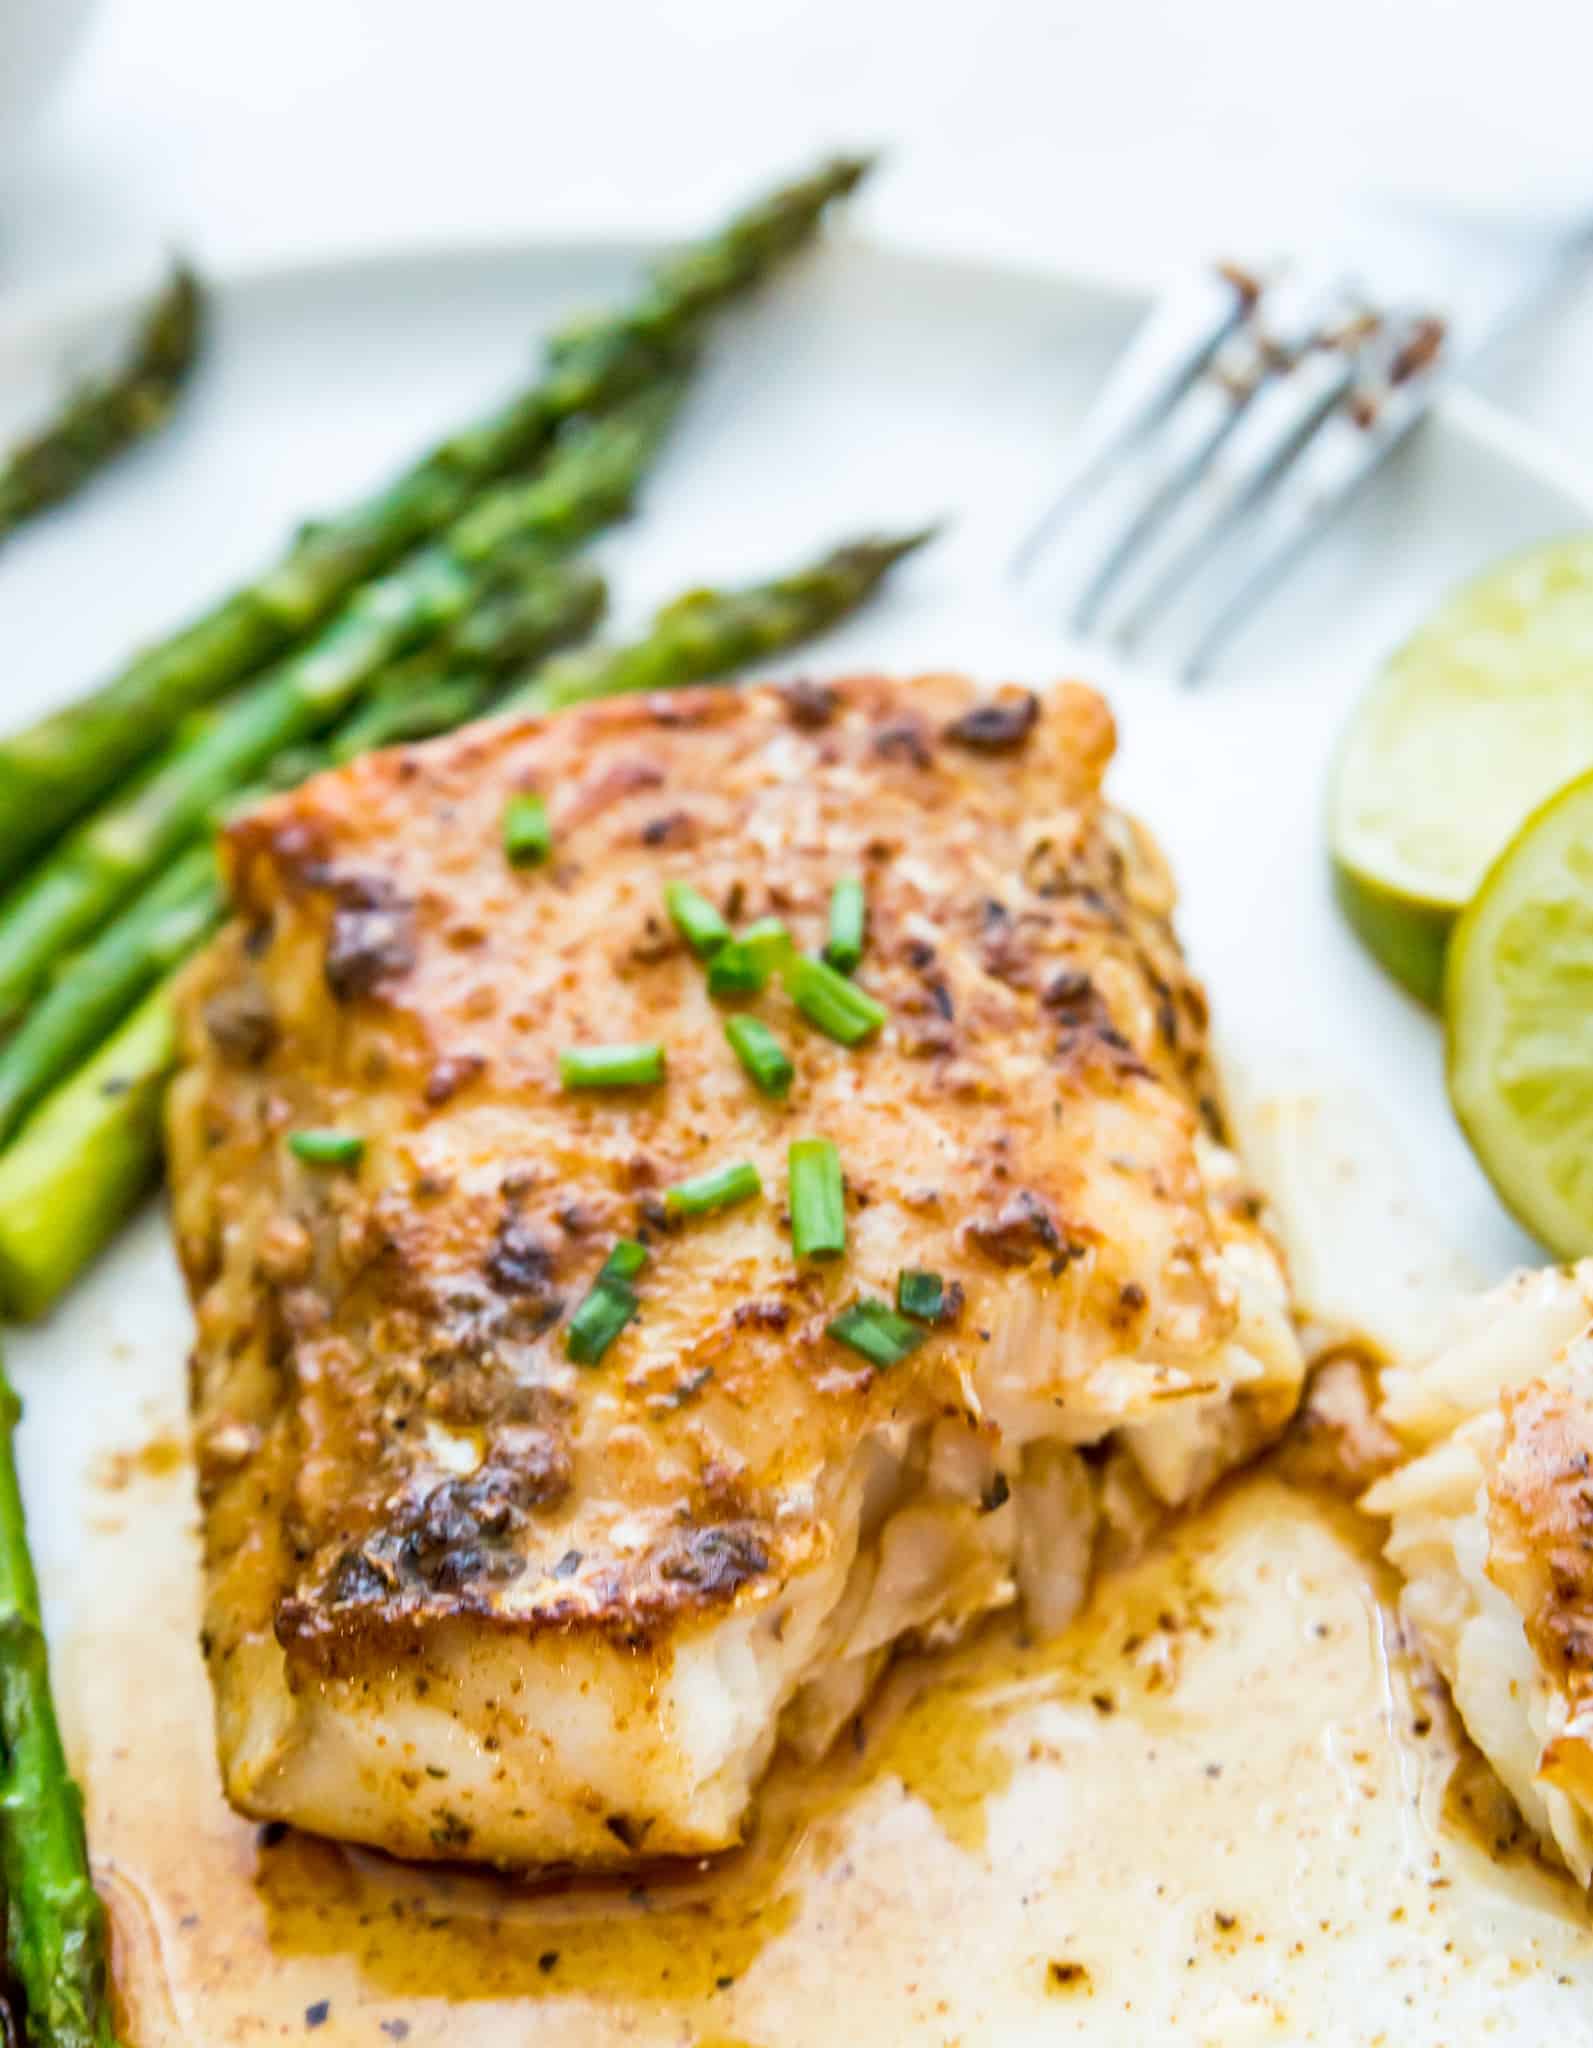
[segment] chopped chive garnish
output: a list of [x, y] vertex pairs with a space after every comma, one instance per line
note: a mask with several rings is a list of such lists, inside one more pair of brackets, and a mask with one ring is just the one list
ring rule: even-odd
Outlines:
[[509, 861], [516, 866], [534, 864], [547, 858], [553, 844], [545, 798], [533, 792], [520, 792], [511, 796], [503, 812], [502, 831], [504, 848]]
[[930, 1322], [938, 1321], [945, 1305], [945, 1286], [940, 1274], [921, 1269], [905, 1269], [898, 1276], [896, 1291], [896, 1306], [903, 1314]]
[[594, 1284], [575, 1311], [566, 1330], [565, 1346], [568, 1357], [580, 1364], [596, 1364], [638, 1311], [638, 1299], [631, 1281], [648, 1259], [646, 1248], [634, 1240], [621, 1239], [613, 1246]]
[[781, 920], [771, 915], [755, 921], [740, 934], [738, 942], [754, 960], [768, 971], [779, 967], [794, 948], [789, 932]]
[[788, 1154], [788, 1195], [793, 1245], [797, 1259], [827, 1259], [841, 1256], [845, 1251], [846, 1233], [843, 1178], [838, 1153], [832, 1141], [820, 1138], [793, 1141]]
[[782, 1098], [788, 1093], [794, 1074], [792, 1062], [769, 1029], [759, 1019], [740, 1013], [727, 1018], [724, 1025], [725, 1035], [742, 1067], [757, 1088], [770, 1097]]
[[818, 1029], [844, 1045], [853, 1046], [874, 1035], [886, 1020], [886, 1009], [856, 985], [824, 962], [794, 953], [781, 966], [782, 981], [799, 1009]]
[[674, 924], [693, 952], [700, 958], [709, 958], [730, 941], [732, 934], [729, 926], [711, 901], [687, 882], [673, 881], [666, 885], [664, 893], [667, 910]]
[[627, 1087], [653, 1085], [663, 1080], [665, 1068], [664, 1047], [656, 1042], [569, 1048], [559, 1054], [560, 1079], [566, 1089]]
[[760, 993], [767, 984], [770, 970], [768, 964], [760, 959], [740, 940], [733, 939], [717, 951], [709, 962], [707, 981], [710, 994], [717, 997]]
[[600, 1280], [628, 1281], [634, 1278], [647, 1262], [648, 1252], [645, 1245], [633, 1239], [619, 1239], [612, 1247], [599, 1276]]
[[756, 1165], [745, 1161], [733, 1163], [691, 1178], [667, 1189], [663, 1198], [667, 1213], [672, 1217], [690, 1217], [710, 1214], [758, 1196], [763, 1191]]
[[771, 972], [780, 967], [793, 950], [789, 932], [779, 919], [768, 917], [759, 920], [716, 952], [709, 965], [708, 986], [711, 995], [718, 997], [760, 993], [766, 985]]
[[921, 1345], [926, 1335], [923, 1329], [878, 1300], [864, 1299], [845, 1309], [826, 1325], [826, 1334], [857, 1352], [878, 1368], [888, 1368], [900, 1363]]
[[866, 908], [863, 884], [855, 878], [843, 878], [835, 883], [830, 900], [827, 941], [823, 951], [824, 960], [840, 973], [849, 974], [857, 967], [863, 957], [866, 919]]
[[287, 1143], [294, 1155], [306, 1163], [324, 1166], [353, 1166], [359, 1162], [365, 1149], [365, 1139], [357, 1134], [330, 1129], [305, 1129], [290, 1132]]
[[626, 1282], [600, 1281], [586, 1295], [573, 1314], [566, 1331], [565, 1346], [567, 1355], [579, 1364], [595, 1364], [637, 1313], [638, 1303], [634, 1289]]

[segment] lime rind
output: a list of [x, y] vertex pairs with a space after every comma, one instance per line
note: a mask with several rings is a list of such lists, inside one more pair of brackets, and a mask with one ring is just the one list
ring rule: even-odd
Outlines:
[[1376, 879], [1362, 875], [1341, 861], [1333, 862], [1334, 893], [1341, 912], [1365, 948], [1394, 980], [1427, 1008], [1438, 1009], [1442, 995], [1446, 949], [1455, 914], [1445, 906], [1432, 905], [1403, 897]]
[[1347, 915], [1377, 958], [1412, 992], [1432, 1001], [1434, 959], [1443, 925], [1463, 908], [1520, 822], [1575, 774], [1593, 765], [1593, 537], [1585, 534], [1533, 547], [1497, 564], [1450, 595], [1431, 619], [1394, 654], [1356, 707], [1331, 771], [1328, 811], [1330, 843]]
[[1584, 773], [1537, 808], [1497, 859], [1451, 935], [1444, 985], [1447, 1075], [1452, 1105], [1480, 1163], [1507, 1209], [1555, 1255], [1569, 1261], [1593, 1251], [1593, 773]]

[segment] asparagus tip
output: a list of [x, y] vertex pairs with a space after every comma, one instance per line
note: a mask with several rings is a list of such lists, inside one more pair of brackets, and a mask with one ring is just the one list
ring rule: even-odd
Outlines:
[[877, 168], [881, 160], [882, 152], [874, 150], [840, 153], [832, 161], [830, 167], [830, 180], [838, 195], [850, 193]]
[[837, 546], [830, 559], [830, 566], [871, 582], [881, 577], [898, 562], [937, 539], [943, 531], [946, 522], [937, 521], [901, 535], [879, 533], [862, 536]]
[[936, 520], [897, 538], [884, 537], [879, 544], [889, 552], [892, 560], [898, 560], [938, 539], [950, 522], [946, 520]]

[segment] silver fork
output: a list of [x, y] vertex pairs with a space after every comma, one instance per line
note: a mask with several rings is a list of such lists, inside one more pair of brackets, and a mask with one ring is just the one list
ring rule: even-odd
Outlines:
[[1099, 628], [1125, 646], [1159, 623], [1198, 585], [1179, 670], [1185, 682], [1199, 679], [1337, 516], [1355, 499], [1427, 413], [1437, 390], [1462, 360], [1468, 365], [1544, 298], [1593, 244], [1593, 228], [1579, 226], [1538, 255], [1502, 300], [1496, 293], [1476, 342], [1460, 358], [1446, 317], [1423, 305], [1379, 304], [1351, 278], [1257, 273], [1226, 265], [1162, 301], [1079, 434], [1067, 475], [1014, 557], [1014, 573], [1030, 577], [1085, 508], [1114, 495], [1106, 541], [1088, 565], [1067, 618], [1080, 633]]

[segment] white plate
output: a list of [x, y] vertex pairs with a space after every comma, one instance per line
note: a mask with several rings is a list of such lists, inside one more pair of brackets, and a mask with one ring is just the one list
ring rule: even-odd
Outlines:
[[[1434, 1814], [1437, 1768], [1381, 1648], [1375, 1580], [1337, 1520], [1258, 1485], [1189, 1542], [1197, 1558], [1108, 1598], [1146, 1607], [1148, 1639], [1111, 1682], [1120, 1712], [1102, 1715], [1104, 1620], [1041, 1659], [972, 1652], [790, 1847], [722, 1880], [706, 1919], [675, 1894], [540, 1902], [295, 1842], [260, 1851], [217, 1794], [192, 1619], [191, 1491], [158, 1444], [181, 1434], [187, 1315], [153, 1209], [48, 1326], [10, 1343], [28, 1408], [24, 1460], [69, 1722], [113, 1896], [139, 2040], [227, 2042], [298, 2032], [316, 2000], [332, 2001], [317, 2042], [460, 2039], [461, 2014], [434, 1990], [469, 1999], [471, 2040], [832, 2041], [837, 2017], [867, 2041], [1057, 2039], [1472, 2039], [1593, 2041], [1593, 1939], [1556, 1883], [1479, 1857]], [[1445, 1111], [1435, 1027], [1367, 964], [1332, 913], [1320, 844], [1321, 787], [1332, 738], [1376, 658], [1456, 580], [1503, 550], [1587, 521], [1588, 499], [1550, 457], [1476, 401], [1454, 397], [1241, 647], [1239, 672], [1192, 696], [1064, 645], [1041, 598], [1006, 586], [1001, 564], [1057, 466], [1067, 434], [1140, 309], [1123, 294], [1049, 275], [944, 262], [841, 241], [716, 336], [709, 366], [635, 526], [604, 546], [622, 621], [684, 584], [775, 568], [844, 533], [947, 513], [955, 524], [883, 601], [794, 668], [963, 666], [987, 678], [1080, 672], [1106, 683], [1123, 731], [1113, 790], [1151, 821], [1180, 874], [1184, 930], [1243, 1088], [1347, 1089], [1382, 1119], [1417, 1191], [1485, 1277], [1530, 1254], [1476, 1172]], [[294, 518], [354, 495], [528, 369], [533, 337], [563, 312], [621, 289], [644, 250], [583, 245], [429, 255], [248, 276], [222, 287], [210, 360], [171, 434], [5, 553], [6, 724], [61, 699], [269, 556]], [[58, 359], [105, 332], [105, 301], [41, 310], [0, 334], [0, 394], [19, 419], [45, 392]], [[1158, 1632], [1164, 1604], [1185, 1615], [1196, 1579], [1216, 1589], [1194, 1631]], [[1367, 1237], [1396, 1280], [1416, 1257], [1407, 1237], [1373, 1228]], [[389, 1911], [398, 1894], [457, 1924], [427, 1931]], [[326, 1884], [359, 1906], [334, 1915]]]

